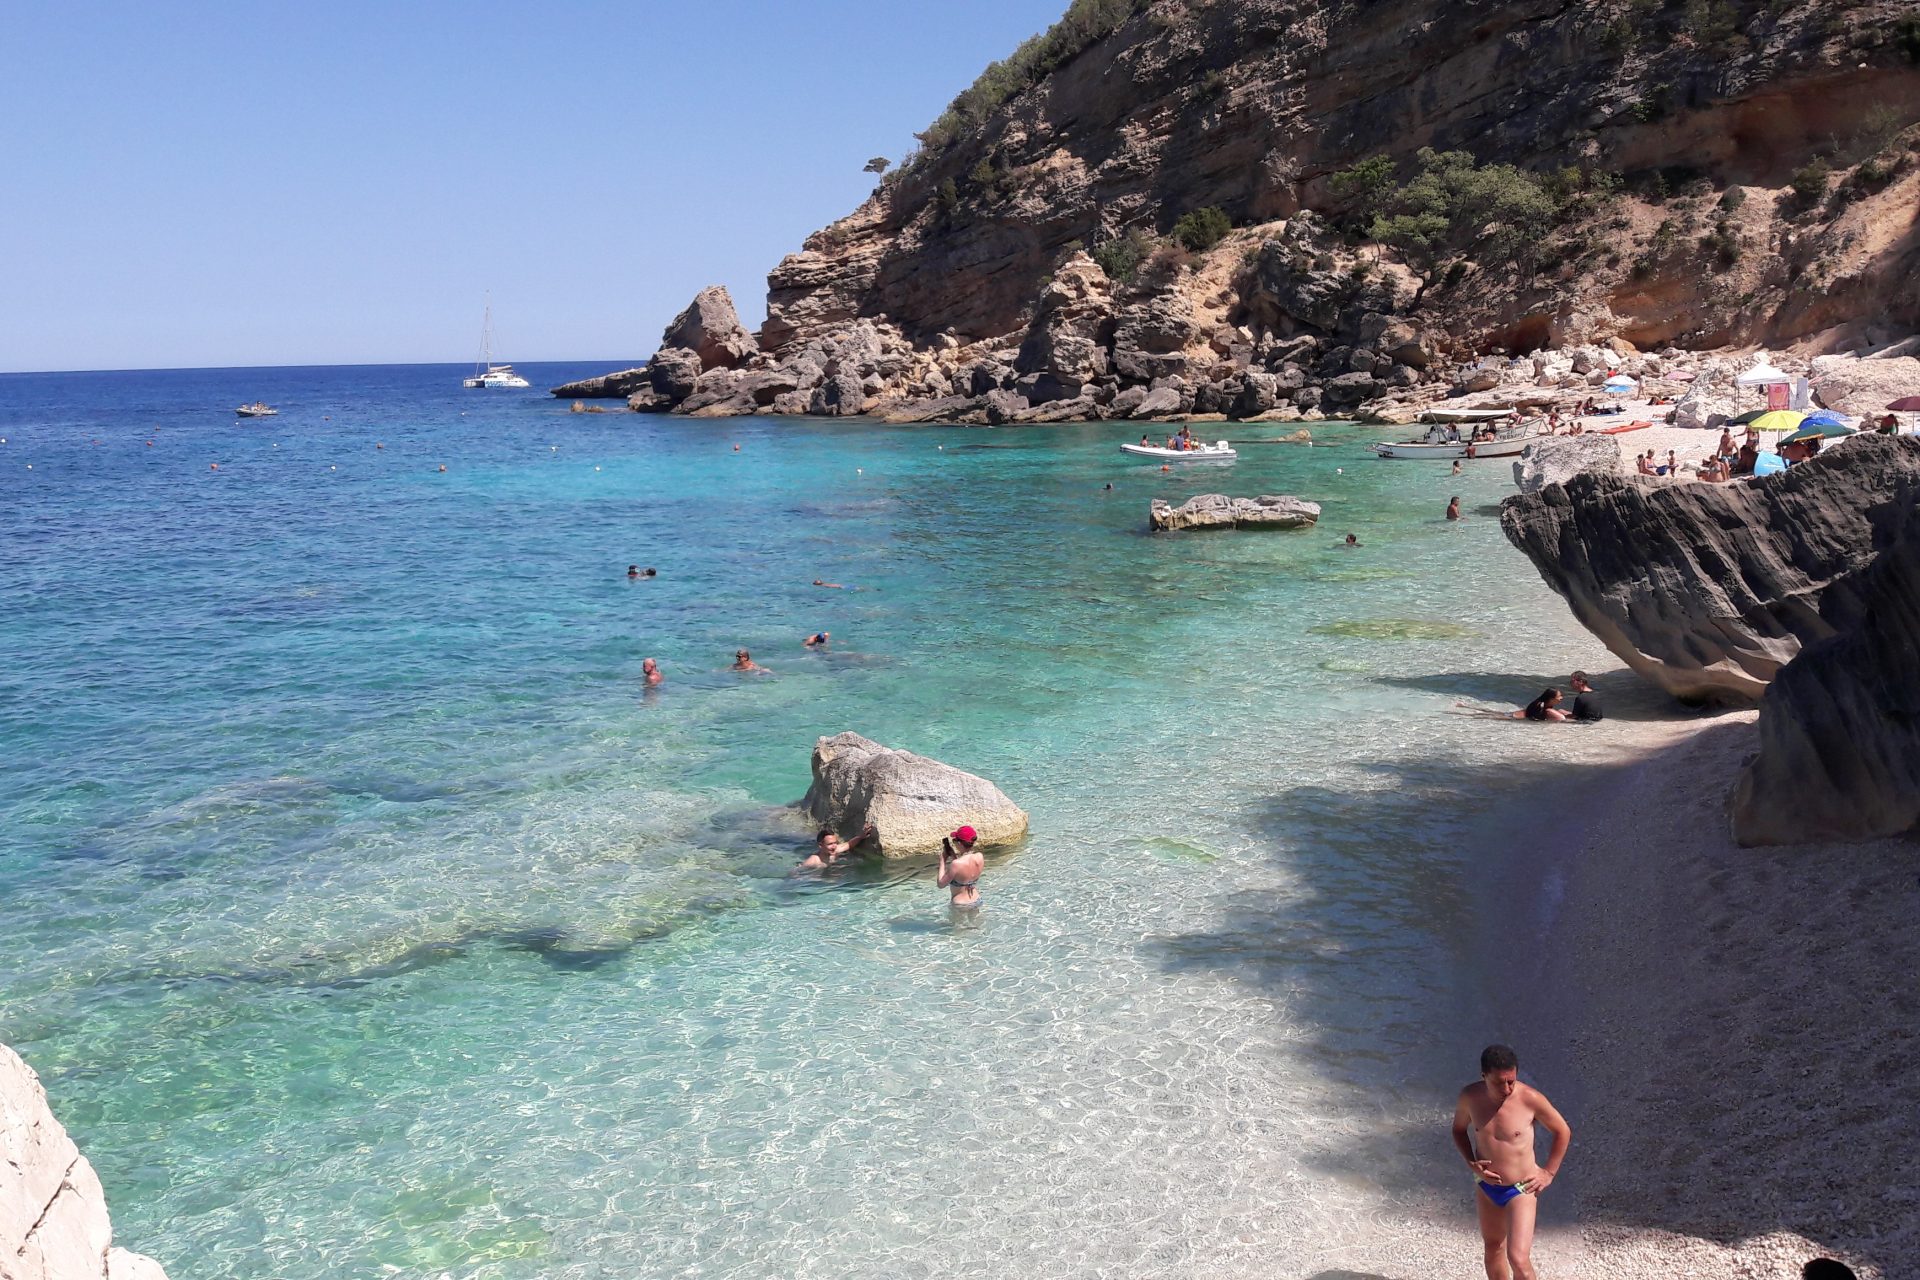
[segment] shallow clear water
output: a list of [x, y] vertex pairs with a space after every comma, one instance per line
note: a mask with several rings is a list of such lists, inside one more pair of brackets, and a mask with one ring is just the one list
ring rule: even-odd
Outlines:
[[[1439, 465], [1372, 461], [1365, 428], [1316, 427], [1322, 447], [1248, 446], [1238, 466], [1166, 474], [1118, 455], [1124, 425], [988, 430], [577, 415], [539, 393], [462, 392], [457, 368], [389, 368], [0, 376], [0, 643], [0, 1034], [34, 1065], [107, 1184], [120, 1239], [192, 1277], [928, 1275], [987, 1264], [1022, 1273], [1270, 1274], [1277, 1265], [1335, 1265], [1372, 1216], [1404, 1213], [1448, 1174], [1439, 1130], [1431, 1171], [1369, 1168], [1380, 1142], [1434, 1118], [1478, 1046], [1467, 895], [1481, 860], [1459, 770], [1524, 756], [1527, 730], [1445, 714], [1458, 696], [1525, 700], [1542, 679], [1603, 658], [1500, 535], [1489, 506], [1510, 490], [1502, 462], [1452, 480]], [[804, 792], [814, 737], [850, 728], [990, 776], [1033, 815], [1030, 841], [990, 860], [982, 927], [954, 928], [925, 864], [790, 875], [807, 830], [784, 806]], [[1326, 505], [1321, 528], [1301, 534], [1145, 535], [1146, 501], [1214, 490], [1297, 493]], [[740, 679], [721, 670], [743, 644], [774, 674]], [[281, 418], [236, 426], [230, 406], [261, 396]], [[637, 673], [652, 654], [669, 680], [643, 696]], [[804, 653], [801, 636], [826, 627], [833, 651]], [[586, 371], [533, 369], [537, 387]], [[1455, 492], [1471, 518], [1438, 519]]]

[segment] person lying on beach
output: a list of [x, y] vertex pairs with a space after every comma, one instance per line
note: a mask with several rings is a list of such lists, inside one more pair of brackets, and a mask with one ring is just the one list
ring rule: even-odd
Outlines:
[[[1538, 1198], [1555, 1180], [1571, 1143], [1571, 1128], [1543, 1093], [1517, 1080], [1517, 1055], [1507, 1045], [1490, 1045], [1481, 1053], [1481, 1079], [1460, 1090], [1451, 1127], [1452, 1140], [1476, 1180], [1474, 1197], [1483, 1246], [1483, 1260], [1488, 1280], [1537, 1280], [1531, 1257]], [[1547, 1129], [1553, 1140], [1546, 1163], [1536, 1163], [1535, 1124]]]
[[830, 632], [824, 631], [812, 634], [803, 641], [804, 647], [811, 648], [824, 647], [828, 645], [830, 640]]
[[876, 832], [872, 823], [867, 823], [852, 840], [840, 840], [830, 828], [821, 828], [816, 835], [816, 847], [799, 865], [799, 869], [821, 869], [831, 865], [842, 856], [875, 836]]
[[649, 657], [643, 661], [643, 679], [645, 684], [650, 687], [659, 685], [663, 683], [664, 678], [658, 667], [656, 659]]
[[748, 650], [743, 648], [736, 651], [736, 659], [730, 670], [736, 672], [769, 673], [769, 669], [752, 661]]

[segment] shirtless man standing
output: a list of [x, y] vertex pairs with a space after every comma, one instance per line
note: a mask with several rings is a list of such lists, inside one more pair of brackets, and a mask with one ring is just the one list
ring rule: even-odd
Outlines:
[[[1571, 1143], [1571, 1129], [1544, 1095], [1517, 1079], [1517, 1055], [1510, 1047], [1495, 1044], [1481, 1054], [1481, 1080], [1461, 1090], [1452, 1124], [1452, 1139], [1478, 1180], [1474, 1195], [1484, 1247], [1484, 1263], [1488, 1280], [1536, 1280], [1531, 1258], [1538, 1197], [1553, 1181]], [[1536, 1121], [1552, 1134], [1552, 1146], [1544, 1166], [1536, 1163], [1534, 1128]], [[1471, 1132], [1478, 1133], [1478, 1154]]]

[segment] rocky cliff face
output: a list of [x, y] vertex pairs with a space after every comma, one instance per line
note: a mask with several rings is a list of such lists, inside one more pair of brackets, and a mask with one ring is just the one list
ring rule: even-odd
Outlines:
[[[1067, 20], [1099, 34], [1055, 51], [1044, 73], [1015, 57], [985, 76], [967, 112], [934, 126], [924, 147], [850, 216], [812, 236], [769, 276], [768, 318], [753, 349], [733, 338], [722, 360], [671, 329], [662, 354], [696, 350], [706, 385], [681, 362], [635, 406], [693, 412], [882, 412], [908, 420], [1045, 421], [1070, 417], [1348, 413], [1383, 398], [1410, 397], [1457, 357], [1596, 341], [1619, 351], [1761, 342], [1879, 343], [1920, 325], [1920, 172], [1911, 125], [1920, 118], [1920, 0], [1453, 0], [1076, 0]], [[1354, 241], [1336, 171], [1378, 155], [1406, 170], [1420, 147], [1456, 148], [1588, 189], [1516, 269], [1465, 269], [1420, 285], [1407, 262]], [[1234, 230], [1196, 255], [1164, 246], [1183, 213], [1220, 208]], [[1081, 252], [1132, 242], [1150, 262], [1112, 277]]]
[[1585, 474], [1503, 503], [1502, 527], [1589, 630], [1634, 670], [1680, 698], [1692, 701], [1753, 701], [1805, 647], [1853, 630], [1871, 615], [1867, 571], [1905, 528], [1920, 502], [1920, 439], [1868, 436], [1851, 439], [1780, 475], [1732, 484], [1654, 485], [1635, 477]]
[[1761, 702], [1759, 725], [1761, 748], [1740, 779], [1732, 800], [1734, 837], [1747, 845], [1842, 839], [1861, 840], [1904, 834], [1920, 828], [1920, 683], [1914, 665], [1920, 654], [1920, 507], [1910, 506], [1901, 532], [1865, 575], [1860, 623], [1826, 640], [1810, 645], [1778, 674]]
[[152, 1260], [111, 1245], [112, 1232], [100, 1181], [51, 1111], [37, 1076], [12, 1049], [0, 1044], [0, 1276], [8, 1280], [167, 1280], [162, 1268]]

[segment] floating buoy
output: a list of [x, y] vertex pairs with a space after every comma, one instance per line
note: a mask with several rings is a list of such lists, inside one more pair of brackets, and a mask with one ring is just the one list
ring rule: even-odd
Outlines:
[[376, 450], [384, 450], [384, 443], [376, 443]]
[[337, 466], [330, 465], [330, 471], [337, 471]]
[[1336, 474], [1344, 474], [1344, 469], [1342, 468], [1336, 468]]
[[600, 472], [602, 468], [597, 465], [593, 468], [596, 472]]
[[445, 464], [440, 464], [438, 469], [440, 473], [444, 473], [448, 470]]
[[863, 474], [863, 468], [856, 468], [856, 474], [858, 475]]
[[740, 452], [741, 446], [737, 443], [733, 445], [733, 452]]
[[557, 446], [550, 446], [550, 451], [557, 451]]
[[27, 464], [25, 468], [29, 470], [33, 469], [33, 464]]
[[146, 442], [146, 447], [154, 447], [154, 441], [150, 440]]

